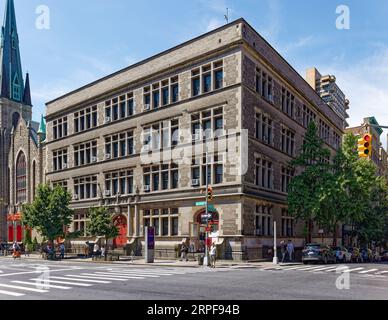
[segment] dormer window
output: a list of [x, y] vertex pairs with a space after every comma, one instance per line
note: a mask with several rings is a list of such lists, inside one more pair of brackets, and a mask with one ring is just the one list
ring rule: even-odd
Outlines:
[[21, 87], [19, 79], [17, 73], [14, 78], [14, 80], [12, 86], [12, 96], [13, 100], [17, 101], [21, 101]]

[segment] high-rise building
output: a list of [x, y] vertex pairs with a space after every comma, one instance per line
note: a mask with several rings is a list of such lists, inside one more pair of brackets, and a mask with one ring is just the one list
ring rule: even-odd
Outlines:
[[[10, 190], [10, 170], [8, 165], [12, 133], [20, 122], [24, 121], [27, 126], [32, 130], [38, 124], [31, 122], [32, 108], [29, 79], [28, 73], [24, 83], [19, 47], [19, 38], [17, 30], [14, 2], [13, 0], [6, 0], [4, 23], [2, 28], [0, 58], [0, 241], [6, 241], [10, 232], [13, 236], [15, 229], [18, 234], [22, 232], [20, 227], [7, 230], [7, 215], [9, 207], [11, 193]], [[24, 166], [19, 168], [18, 184], [22, 194], [30, 183], [27, 177], [31, 170], [27, 166], [28, 162], [23, 162]], [[15, 220], [13, 224], [15, 227]]]
[[349, 108], [349, 100], [346, 99], [345, 95], [342, 91], [338, 86], [336, 82], [336, 77], [332, 75], [328, 75], [322, 76], [316, 68], [309, 68], [306, 73], [306, 79], [309, 84], [334, 111], [343, 119], [344, 123], [344, 127], [348, 127], [347, 119], [349, 118], [347, 111]]

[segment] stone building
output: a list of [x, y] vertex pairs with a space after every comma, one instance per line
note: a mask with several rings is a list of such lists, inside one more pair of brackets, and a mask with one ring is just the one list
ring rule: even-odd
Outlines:
[[47, 103], [46, 180], [53, 184], [65, 187], [73, 194], [72, 207], [76, 210], [71, 230], [80, 230], [85, 236], [78, 240], [84, 242], [87, 238], [88, 208], [95, 206], [107, 206], [112, 214], [112, 220], [119, 227], [120, 236], [112, 242], [115, 246], [139, 253], [144, 249], [144, 226], [153, 226], [156, 230], [157, 257], [173, 257], [175, 248], [183, 239], [190, 238], [196, 249], [203, 247], [206, 226], [203, 216], [205, 209], [195, 204], [205, 200], [206, 165], [209, 169], [209, 182], [213, 189], [214, 199], [211, 203], [210, 235], [220, 248], [220, 259], [252, 259], [266, 257], [273, 244], [273, 222], [277, 221], [277, 234], [279, 239], [292, 239], [297, 246], [304, 245], [303, 223], [296, 224], [287, 211], [287, 185], [295, 173], [289, 166], [290, 160], [296, 156], [302, 145], [306, 129], [310, 121], [316, 121], [320, 135], [333, 154], [340, 145], [345, 122], [290, 65], [242, 18], [220, 28], [103, 78]]

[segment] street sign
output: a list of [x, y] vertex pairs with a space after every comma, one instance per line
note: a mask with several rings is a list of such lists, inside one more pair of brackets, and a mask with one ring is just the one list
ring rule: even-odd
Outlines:
[[198, 206], [206, 206], [206, 202], [196, 202], [195, 205]]
[[209, 214], [205, 215], [207, 214], [202, 214], [201, 217], [203, 219], [211, 219], [212, 218], [212, 214]]

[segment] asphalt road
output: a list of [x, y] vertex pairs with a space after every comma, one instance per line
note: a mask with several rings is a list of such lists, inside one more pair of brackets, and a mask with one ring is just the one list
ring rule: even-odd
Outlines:
[[[308, 265], [288, 265], [277, 267], [227, 267], [214, 269], [187, 267], [162, 267], [119, 265], [89, 263], [30, 261], [26, 260], [16, 261], [6, 258], [0, 258], [0, 300], [274, 300], [283, 299], [302, 300], [306, 299], [321, 300], [361, 299], [374, 300], [388, 300], [388, 264], [349, 264], [348, 269], [338, 270], [339, 265]], [[349, 289], [337, 289], [336, 282], [341, 275], [341, 286], [349, 285]]]

